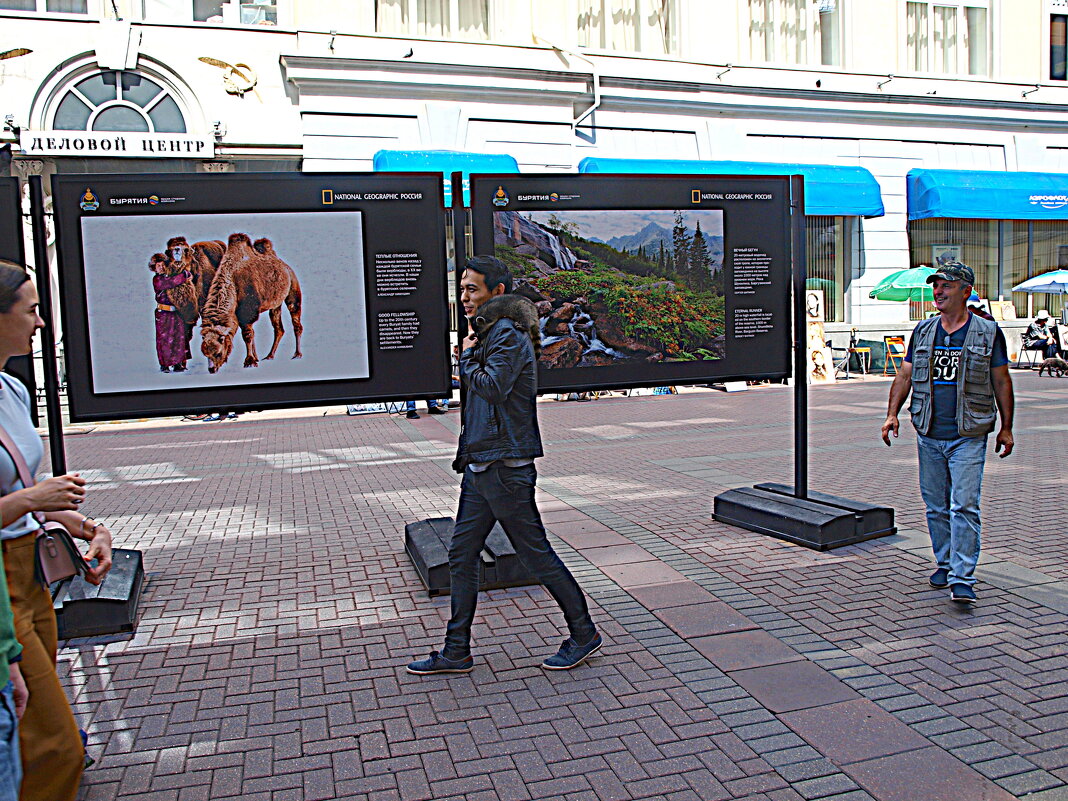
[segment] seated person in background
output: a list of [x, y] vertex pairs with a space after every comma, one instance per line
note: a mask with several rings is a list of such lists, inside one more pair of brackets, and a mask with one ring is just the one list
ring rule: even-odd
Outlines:
[[1023, 338], [1023, 346], [1025, 350], [1038, 350], [1043, 352], [1045, 359], [1056, 355], [1057, 347], [1056, 342], [1048, 324], [1049, 320], [1049, 313], [1045, 310], [1040, 310], [1035, 319], [1028, 327]]
[[971, 313], [988, 320], [994, 320], [994, 317], [984, 308], [982, 300], [976, 292], [972, 292], [967, 302], [967, 307]]

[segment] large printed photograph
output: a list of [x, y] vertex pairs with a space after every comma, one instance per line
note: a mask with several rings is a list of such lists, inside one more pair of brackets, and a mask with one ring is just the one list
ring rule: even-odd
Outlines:
[[81, 230], [93, 389], [97, 393], [183, 389], [363, 378], [369, 375], [362, 212], [355, 212], [150, 215], [82, 217]]
[[542, 337], [541, 368], [601, 367], [624, 364], [718, 360], [725, 358], [724, 251], [723, 210], [677, 210], [494, 211], [494, 254], [508, 266], [516, 280], [515, 291], [533, 301], [538, 308]]

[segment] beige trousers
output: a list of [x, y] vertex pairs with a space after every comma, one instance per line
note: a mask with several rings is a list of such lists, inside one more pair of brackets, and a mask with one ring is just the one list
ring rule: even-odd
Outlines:
[[27, 709], [19, 725], [20, 750], [24, 774], [19, 801], [73, 801], [77, 792], [84, 763], [84, 752], [77, 724], [56, 672], [57, 626], [50, 594], [34, 577], [34, 534], [3, 541], [3, 560], [14, 617], [17, 638], [23, 647], [20, 669], [29, 689], [30, 697]]

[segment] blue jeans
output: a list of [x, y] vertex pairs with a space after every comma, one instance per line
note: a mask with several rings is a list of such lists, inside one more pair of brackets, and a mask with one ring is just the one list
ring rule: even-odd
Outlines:
[[0, 801], [18, 801], [22, 772], [19, 748], [17, 719], [15, 711], [12, 682], [8, 681], [0, 692]]
[[[410, 400], [406, 402], [406, 411], [415, 411], [416, 409], [415, 401]], [[426, 401], [428, 409], [433, 408], [437, 408], [439, 404], [439, 400], [430, 400]], [[445, 400], [444, 404], [448, 404]]]
[[464, 471], [459, 505], [449, 555], [451, 582], [451, 618], [447, 627], [443, 656], [452, 659], [463, 659], [470, 653], [470, 632], [476, 609], [480, 569], [480, 553], [495, 521], [499, 521], [523, 564], [554, 598], [563, 612], [571, 637], [581, 644], [589, 642], [596, 633], [585, 598], [576, 581], [548, 542], [534, 498], [536, 470], [533, 464], [512, 468], [496, 462], [483, 472], [475, 472], [469, 467]]
[[974, 571], [979, 557], [981, 535], [980, 498], [986, 451], [987, 437], [960, 437], [950, 440], [940, 440], [917, 434], [921, 493], [927, 509], [926, 515], [935, 558], [939, 567], [949, 570], [949, 583], [975, 584]]

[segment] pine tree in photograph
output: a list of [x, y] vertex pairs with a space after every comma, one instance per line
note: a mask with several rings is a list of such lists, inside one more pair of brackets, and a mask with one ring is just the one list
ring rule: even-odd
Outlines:
[[708, 290], [711, 286], [711, 255], [705, 238], [701, 230], [700, 222], [698, 219], [690, 248], [690, 273], [694, 290]]
[[682, 212], [676, 210], [672, 232], [674, 271], [684, 278], [689, 279], [691, 275], [690, 255], [691, 239], [687, 232]]

